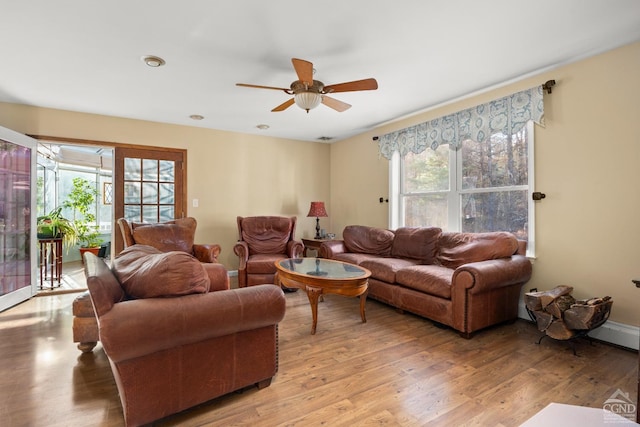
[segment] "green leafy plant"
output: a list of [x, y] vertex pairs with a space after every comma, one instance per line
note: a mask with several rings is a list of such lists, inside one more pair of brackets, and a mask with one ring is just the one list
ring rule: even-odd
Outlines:
[[63, 204], [64, 207], [72, 209], [73, 215], [71, 222], [77, 236], [77, 240], [83, 248], [92, 248], [99, 247], [103, 241], [99, 237], [98, 227], [94, 224], [96, 220], [95, 211], [95, 201], [99, 194], [93, 183], [83, 178], [77, 177], [73, 179], [73, 188]]
[[77, 234], [72, 222], [62, 216], [61, 213], [62, 207], [58, 207], [47, 214], [37, 218], [37, 234], [39, 238], [53, 238], [62, 237], [64, 246], [68, 252], [69, 248], [77, 243]]

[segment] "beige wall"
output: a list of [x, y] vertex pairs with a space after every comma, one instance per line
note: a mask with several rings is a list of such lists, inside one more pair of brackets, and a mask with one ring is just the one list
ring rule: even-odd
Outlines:
[[611, 295], [614, 301], [611, 320], [630, 325], [639, 325], [640, 292], [631, 282], [631, 278], [640, 278], [640, 134], [638, 127], [640, 119], [640, 43], [635, 43], [477, 96], [432, 110], [403, 121], [382, 127], [371, 133], [334, 143], [331, 150], [331, 203], [334, 212], [332, 224], [338, 231], [348, 224], [364, 224], [383, 227], [388, 225], [387, 206], [377, 206], [378, 195], [388, 195], [388, 161], [378, 158], [376, 145], [371, 136], [383, 134], [485, 102], [555, 79], [557, 84], [550, 95], [545, 95], [545, 127], [535, 126], [535, 190], [546, 193], [546, 199], [536, 204], [536, 255], [533, 278], [524, 288], [548, 289], [559, 284], [574, 286], [574, 296], [581, 297]]
[[[263, 215], [298, 216], [297, 238], [313, 237], [315, 233], [315, 219], [306, 217], [311, 200], [325, 200], [330, 214], [329, 191], [329, 164], [330, 144], [304, 142], [150, 122], [0, 103], [0, 125], [22, 133], [156, 146], [187, 148], [188, 214], [198, 220], [196, 240], [202, 243], [219, 243], [222, 247], [220, 261], [230, 270], [237, 270], [238, 260], [232, 248], [237, 239], [236, 216]], [[199, 207], [192, 207], [193, 198], [199, 199]]]
[[536, 190], [548, 194], [536, 209], [536, 256], [533, 279], [524, 288], [548, 289], [558, 284], [573, 285], [577, 297], [612, 295], [614, 302], [611, 320], [631, 325], [639, 325], [638, 312], [640, 293], [629, 281], [640, 276], [640, 144], [637, 123], [640, 118], [640, 42], [457, 102], [334, 144], [311, 143], [131, 120], [0, 103], [0, 125], [24, 133], [184, 148], [188, 149], [188, 199], [199, 198], [199, 208], [189, 207], [189, 214], [199, 219], [198, 242], [219, 242], [223, 248], [221, 260], [230, 270], [237, 269], [237, 260], [231, 250], [236, 237], [235, 216], [240, 215], [269, 214], [298, 215], [298, 237], [313, 237], [315, 221], [306, 216], [310, 200], [325, 200], [330, 217], [321, 220], [322, 228], [338, 233], [348, 224], [363, 224], [386, 227], [388, 223], [388, 203], [378, 203], [379, 197], [388, 197], [388, 161], [380, 157], [372, 137], [450, 113], [555, 79], [557, 84], [551, 95], [545, 95], [546, 128], [536, 126]]

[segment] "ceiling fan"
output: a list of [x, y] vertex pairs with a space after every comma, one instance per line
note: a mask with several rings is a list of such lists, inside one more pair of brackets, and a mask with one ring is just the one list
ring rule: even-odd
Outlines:
[[251, 84], [237, 83], [236, 86], [267, 89], [281, 90], [294, 97], [290, 99], [271, 110], [273, 112], [283, 111], [295, 103], [297, 105], [308, 113], [310, 109], [315, 108], [321, 103], [339, 112], [343, 112], [351, 107], [351, 105], [326, 95], [341, 92], [355, 91], [374, 90], [378, 88], [377, 81], [373, 78], [366, 79], [342, 83], [325, 86], [323, 82], [313, 79], [314, 68], [311, 62], [302, 59], [292, 58], [292, 64], [299, 79], [291, 83], [290, 88], [284, 88]]

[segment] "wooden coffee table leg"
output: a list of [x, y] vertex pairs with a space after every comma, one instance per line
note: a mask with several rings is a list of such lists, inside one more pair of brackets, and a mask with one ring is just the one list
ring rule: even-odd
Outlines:
[[319, 298], [322, 294], [322, 289], [308, 286], [307, 285], [306, 290], [307, 294], [310, 304], [312, 312], [312, 324], [311, 333], [313, 336], [316, 332], [317, 320], [318, 302]]
[[366, 323], [365, 309], [365, 305], [368, 291], [365, 291], [364, 293], [360, 295], [360, 312], [363, 324], [364, 323]]

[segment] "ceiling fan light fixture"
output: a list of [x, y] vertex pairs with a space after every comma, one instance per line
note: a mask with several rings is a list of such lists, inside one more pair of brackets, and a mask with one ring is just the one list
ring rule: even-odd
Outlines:
[[236, 83], [237, 86], [275, 90], [282, 91], [288, 95], [293, 95], [293, 98], [289, 98], [284, 102], [271, 110], [273, 112], [280, 112], [285, 110], [295, 104], [306, 112], [317, 107], [320, 103], [338, 112], [343, 112], [350, 108], [351, 105], [326, 95], [341, 92], [348, 92], [370, 90], [374, 90], [378, 88], [377, 81], [372, 78], [347, 82], [325, 86], [323, 82], [313, 79], [315, 71], [311, 62], [296, 58], [292, 58], [293, 67], [299, 79], [292, 82], [289, 89], [280, 87], [269, 86], [241, 83]]
[[322, 99], [322, 95], [315, 92], [303, 91], [295, 94], [294, 97], [296, 105], [303, 109], [308, 113], [308, 111], [316, 107], [321, 103]]

